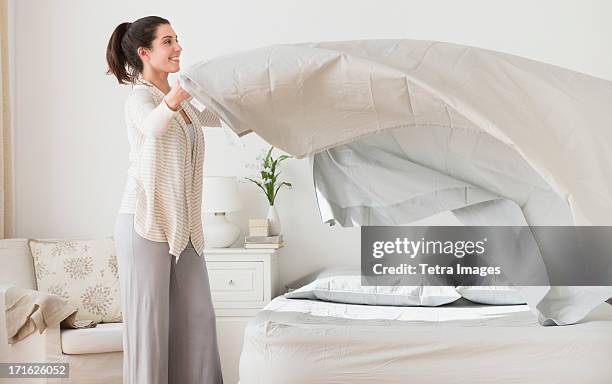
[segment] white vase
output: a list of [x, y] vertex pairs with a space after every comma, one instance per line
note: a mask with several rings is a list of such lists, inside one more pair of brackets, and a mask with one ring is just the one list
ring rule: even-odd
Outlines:
[[240, 234], [240, 228], [235, 224], [227, 220], [225, 213], [216, 212], [210, 222], [205, 225], [205, 239], [206, 247], [213, 248], [223, 248], [230, 247], [238, 238]]
[[269, 222], [269, 232], [270, 236], [275, 236], [280, 234], [281, 232], [281, 225], [279, 217], [274, 205], [270, 205], [269, 208], [267, 218]]

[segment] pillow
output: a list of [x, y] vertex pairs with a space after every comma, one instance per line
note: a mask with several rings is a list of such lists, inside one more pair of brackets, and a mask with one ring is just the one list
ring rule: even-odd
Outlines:
[[[498, 275], [490, 275], [486, 276], [472, 275], [462, 280], [460, 284], [457, 288], [458, 293], [464, 298], [475, 303], [493, 305], [509, 305], [526, 304], [525, 300], [518, 289], [517, 290], [503, 273]], [[467, 255], [463, 261], [464, 264], [478, 267], [485, 267], [494, 266], [481, 256], [473, 255]]]
[[475, 303], [494, 305], [506, 305], [525, 304], [525, 301], [517, 289], [511, 286], [457, 286], [457, 292], [464, 298]]
[[78, 309], [76, 320], [92, 320], [98, 322], [121, 322], [122, 318], [117, 261], [114, 244], [112, 238], [95, 240], [30, 240], [29, 245], [34, 262], [38, 290], [62, 296]]
[[284, 294], [285, 298], [322, 300], [336, 302], [352, 304], [379, 305], [412, 306], [438, 306], [456, 301], [461, 297], [453, 286], [361, 286], [361, 274], [359, 270], [342, 268], [343, 269], [328, 269], [324, 270], [316, 276], [315, 280], [308, 284]]

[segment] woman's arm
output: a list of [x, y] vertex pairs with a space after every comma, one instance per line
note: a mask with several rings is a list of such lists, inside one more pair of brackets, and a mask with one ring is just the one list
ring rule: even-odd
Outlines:
[[164, 100], [160, 103], [157, 106], [150, 94], [145, 90], [140, 90], [132, 93], [128, 98], [126, 106], [129, 117], [139, 130], [147, 137], [162, 137], [170, 125], [171, 120], [178, 112], [171, 109]]

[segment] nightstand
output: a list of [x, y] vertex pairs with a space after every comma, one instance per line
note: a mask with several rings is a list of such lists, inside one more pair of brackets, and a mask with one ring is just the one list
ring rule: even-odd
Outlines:
[[278, 250], [274, 249], [216, 248], [204, 249], [204, 257], [206, 261], [211, 291], [217, 322], [217, 329], [219, 348], [224, 378], [224, 382], [231, 384], [237, 383], [239, 379], [239, 360], [242, 347], [245, 326], [252, 317], [272, 299], [281, 293], [278, 275]]

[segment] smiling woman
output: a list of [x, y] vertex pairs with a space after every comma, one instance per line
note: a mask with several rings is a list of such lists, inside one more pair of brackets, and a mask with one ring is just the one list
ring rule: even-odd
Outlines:
[[[118, 25], [111, 36], [107, 49], [106, 57], [109, 67], [108, 74], [114, 74], [120, 84], [134, 83], [145, 68], [140, 56], [144, 54], [150, 54], [155, 50], [155, 54], [150, 56], [153, 64], [169, 73], [177, 72], [180, 68], [178, 59], [181, 49], [175, 34], [168, 20], [155, 16], [148, 16], [133, 22], [125, 22]], [[157, 49], [153, 49], [154, 40], [159, 40]], [[177, 43], [173, 47], [173, 41]]]
[[128, 178], [115, 228], [115, 240], [121, 293], [124, 329], [123, 348], [123, 375], [125, 384], [209, 383], [223, 384], [216, 334], [216, 323], [206, 265], [203, 259], [204, 239], [201, 218], [204, 141], [202, 127], [220, 126], [218, 118], [206, 109], [198, 111], [187, 101], [190, 96], [176, 81], [172, 87], [168, 84], [168, 75], [179, 71], [182, 48], [169, 21], [154, 15], [118, 25], [110, 38], [107, 50], [108, 74], [114, 75], [120, 84], [133, 84], [133, 89], [126, 102], [125, 113], [128, 139], [130, 143]]

